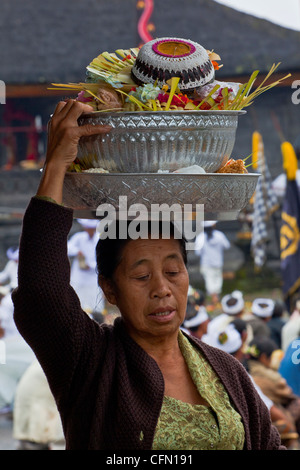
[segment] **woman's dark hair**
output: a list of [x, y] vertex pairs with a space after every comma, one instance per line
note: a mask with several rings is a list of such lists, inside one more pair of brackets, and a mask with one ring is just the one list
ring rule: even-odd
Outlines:
[[[127, 239], [112, 238], [108, 237], [104, 238], [101, 235], [96, 247], [96, 254], [97, 270], [98, 276], [102, 276], [103, 278], [111, 280], [116, 269], [120, 262], [121, 262], [123, 250], [126, 245], [132, 239], [128, 237]], [[184, 237], [178, 234], [178, 231], [172, 222], [168, 224], [169, 230], [167, 233], [169, 234], [168, 238], [178, 239], [179, 244], [184, 263], [187, 265], [186, 241]], [[166, 222], [159, 222], [159, 237], [162, 238], [165, 233], [166, 235], [165, 227], [166, 229]], [[111, 222], [116, 224], [114, 233], [119, 234], [119, 222], [117, 221]], [[151, 220], [148, 223], [148, 231], [149, 239], [151, 239]], [[129, 220], [127, 223], [127, 229], [130, 223]]]

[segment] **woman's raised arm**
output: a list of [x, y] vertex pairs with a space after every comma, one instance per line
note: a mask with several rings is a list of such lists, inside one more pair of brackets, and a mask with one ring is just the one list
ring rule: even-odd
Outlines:
[[78, 357], [92, 342], [92, 336], [95, 329], [86, 313], [82, 311], [78, 297], [70, 285], [70, 266], [67, 250], [67, 238], [73, 222], [73, 210], [61, 205], [64, 179], [65, 174], [77, 154], [77, 145], [80, 137], [110, 130], [101, 126], [78, 126], [77, 119], [84, 112], [90, 112], [90, 107], [72, 100], [58, 104], [49, 125], [49, 132], [46, 162], [37, 195], [53, 199], [56, 203], [36, 197], [32, 198], [24, 215], [19, 251], [18, 284], [12, 295], [14, 306], [14, 319], [21, 334], [34, 351], [45, 372], [58, 400], [67, 399], [72, 375], [76, 367]]
[[63, 185], [65, 174], [71, 164], [75, 159], [77, 155], [78, 145], [79, 139], [84, 136], [110, 132], [110, 126], [90, 125], [79, 126], [77, 120], [84, 113], [88, 113], [93, 110], [90, 106], [75, 100], [68, 100], [59, 102], [48, 124], [48, 139], [46, 160], [40, 184], [37, 193], [40, 196], [45, 196], [54, 200], [58, 203], [62, 203], [63, 191]]

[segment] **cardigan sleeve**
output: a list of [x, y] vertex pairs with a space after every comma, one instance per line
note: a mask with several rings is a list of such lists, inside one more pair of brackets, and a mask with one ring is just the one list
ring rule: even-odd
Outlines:
[[86, 313], [82, 310], [77, 296], [70, 284], [70, 265], [67, 252], [67, 238], [72, 225], [73, 217], [73, 211], [55, 203], [34, 197], [31, 200], [24, 216], [19, 251], [18, 286], [13, 292], [12, 297], [14, 304], [14, 317], [16, 325], [21, 334], [34, 351], [46, 374], [52, 391], [58, 403], [68, 400], [72, 379], [76, 368], [78, 377], [78, 362], [84, 364], [88, 360], [89, 350], [94, 343], [92, 338], [99, 338], [99, 325], [88, 317]]

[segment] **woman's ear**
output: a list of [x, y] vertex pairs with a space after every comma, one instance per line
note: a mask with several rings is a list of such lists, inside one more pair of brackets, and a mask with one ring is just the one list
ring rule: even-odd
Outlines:
[[114, 286], [112, 281], [107, 279], [100, 275], [98, 278], [98, 282], [106, 298], [110, 304], [115, 305], [117, 304], [116, 299], [115, 291]]

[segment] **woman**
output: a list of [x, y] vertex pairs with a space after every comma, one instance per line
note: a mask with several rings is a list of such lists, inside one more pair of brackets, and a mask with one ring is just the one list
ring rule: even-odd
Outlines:
[[176, 239], [100, 240], [97, 250], [97, 255], [100, 285], [109, 302], [118, 306], [122, 316], [111, 326], [97, 324], [82, 311], [76, 294], [69, 284], [70, 268], [67, 256], [67, 236], [72, 224], [73, 210], [61, 206], [64, 176], [71, 162], [76, 158], [78, 141], [80, 136], [108, 132], [108, 128], [96, 126], [77, 127], [77, 119], [82, 113], [90, 110], [89, 106], [71, 100], [59, 103], [50, 122], [48, 148], [44, 172], [37, 194], [31, 201], [24, 218], [20, 248], [19, 285], [13, 296], [15, 307], [15, 320], [20, 331], [34, 350], [45, 372], [60, 412], [68, 449], [124, 449], [128, 450], [175, 449], [281, 449], [279, 435], [271, 425], [268, 410], [259, 398], [242, 366], [227, 354], [182, 334], [180, 328], [185, 316], [189, 280], [185, 261], [184, 244]]

